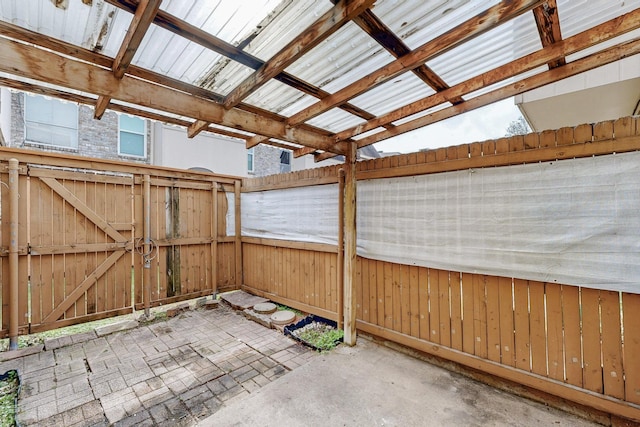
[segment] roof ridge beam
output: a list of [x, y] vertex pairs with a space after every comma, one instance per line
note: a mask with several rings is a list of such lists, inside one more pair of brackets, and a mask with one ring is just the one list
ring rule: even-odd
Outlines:
[[402, 57], [369, 74], [365, 77], [347, 86], [328, 97], [304, 109], [288, 119], [288, 125], [295, 126], [321, 114], [328, 110], [349, 100], [409, 70], [416, 68], [428, 60], [488, 31], [511, 19], [516, 17], [540, 5], [545, 0], [503, 0], [498, 4], [482, 12], [414, 50], [409, 54]]

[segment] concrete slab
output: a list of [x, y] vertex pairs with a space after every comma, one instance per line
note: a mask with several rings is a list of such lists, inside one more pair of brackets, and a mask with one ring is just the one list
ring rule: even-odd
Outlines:
[[260, 389], [246, 398], [225, 406], [214, 415], [200, 422], [200, 426], [318, 426], [571, 426], [595, 426], [591, 422], [522, 398], [517, 397], [365, 340], [360, 339], [356, 348], [341, 346], [332, 352], [312, 359], [306, 364]]
[[254, 305], [262, 303], [269, 302], [269, 300], [265, 298], [255, 296], [250, 294], [243, 291], [235, 291], [219, 295], [220, 299], [227, 303], [232, 307], [237, 310], [243, 310], [252, 308]]

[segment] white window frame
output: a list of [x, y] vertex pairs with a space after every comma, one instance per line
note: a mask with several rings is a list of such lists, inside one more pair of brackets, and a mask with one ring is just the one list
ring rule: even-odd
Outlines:
[[121, 128], [120, 119], [123, 115], [118, 115], [118, 146], [117, 148], [119, 156], [124, 157], [140, 159], [147, 159], [147, 132], [148, 134], [147, 125], [147, 120], [139, 117], [131, 116], [143, 121], [144, 129], [142, 133], [129, 131], [130, 130], [124, 130], [124, 132], [139, 135], [143, 136], [143, 156], [127, 153], [122, 153], [120, 144], [121, 140], [121, 132], [123, 132]]
[[[253, 147], [247, 150], [247, 169], [248, 173], [254, 173], [255, 171], [255, 151]], [[249, 168], [249, 156], [251, 159], [251, 168]]]
[[[23, 96], [24, 101], [23, 110], [23, 129], [24, 141], [25, 143], [49, 147], [64, 150], [77, 151], [79, 147], [79, 108], [77, 104], [74, 104], [75, 108], [75, 128], [72, 128], [60, 125], [34, 120], [28, 118], [27, 107], [28, 99], [37, 97], [41, 97], [48, 101], [63, 103], [63, 101], [55, 98], [51, 98], [40, 95], [32, 95], [25, 93]], [[75, 130], [75, 144], [71, 145], [60, 145], [52, 143], [27, 139], [27, 122], [36, 123], [54, 128], [70, 129]]]

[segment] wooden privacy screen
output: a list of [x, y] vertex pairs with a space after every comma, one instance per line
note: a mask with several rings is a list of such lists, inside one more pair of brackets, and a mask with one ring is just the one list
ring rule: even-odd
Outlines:
[[[356, 288], [356, 313], [360, 330], [574, 402], [640, 422], [640, 295], [502, 277], [479, 275], [397, 264], [358, 257]], [[361, 162], [358, 166], [358, 180], [434, 173], [480, 167], [490, 167], [640, 150], [640, 126], [638, 118], [624, 118], [618, 120], [440, 149]], [[336, 280], [336, 247], [243, 237], [244, 289], [329, 318], [335, 318], [337, 309]], [[260, 191], [337, 182], [337, 166], [243, 181], [243, 192]]]
[[[18, 290], [18, 321], [21, 333], [34, 332], [129, 312], [144, 307], [143, 290], [144, 263], [142, 254], [145, 204], [150, 208], [149, 226], [153, 251], [149, 254], [150, 286], [150, 306], [211, 294], [218, 290], [235, 288], [235, 239], [225, 237], [226, 191], [233, 191], [235, 179], [120, 163], [113, 163], [59, 156], [36, 155], [27, 151], [2, 149], [0, 153], [0, 168], [2, 183], [2, 248], [1, 267], [3, 336], [7, 335], [10, 302], [8, 249], [10, 236], [9, 217], [7, 159], [19, 159]], [[143, 181], [146, 175], [150, 182], [149, 196], [145, 197]]]

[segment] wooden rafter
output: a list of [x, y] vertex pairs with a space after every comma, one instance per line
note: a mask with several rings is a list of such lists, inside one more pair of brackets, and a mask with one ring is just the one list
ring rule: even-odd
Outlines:
[[[397, 126], [395, 132], [386, 130], [358, 141], [358, 147], [361, 148], [403, 133], [423, 127], [428, 125], [496, 102], [558, 81], [596, 68], [609, 63], [623, 59], [630, 56], [640, 54], [640, 37], [578, 60], [519, 81], [479, 96], [456, 106], [449, 107], [428, 115]], [[322, 154], [323, 158], [329, 158], [335, 156], [332, 154]]]
[[75, 61], [41, 49], [4, 39], [0, 39], [0, 70], [12, 74], [40, 81], [47, 81], [63, 87], [109, 97], [148, 108], [155, 109], [189, 117], [193, 117], [225, 126], [261, 134], [282, 140], [308, 146], [315, 146], [320, 149], [336, 150], [341, 155], [343, 149], [335, 149], [331, 138], [300, 128], [293, 129], [280, 122], [235, 108], [227, 110], [219, 104], [168, 88], [129, 77], [125, 75], [122, 80], [117, 80], [110, 71], [83, 62]]
[[243, 99], [269, 80], [282, 72], [286, 68], [335, 32], [352, 19], [368, 8], [376, 0], [341, 0], [330, 10], [321, 17], [298, 37], [288, 44], [233, 90], [226, 98], [224, 104], [227, 109], [235, 106]]
[[[160, 9], [154, 19], [153, 24], [173, 33], [253, 69], [257, 70], [265, 64], [265, 62], [243, 51], [239, 46], [235, 46], [220, 39]], [[286, 72], [281, 72], [273, 78], [278, 81], [316, 98], [323, 99], [331, 95], [327, 92]], [[366, 120], [372, 119], [374, 115], [349, 103], [343, 103], [337, 107]], [[106, 2], [134, 14], [139, 0], [105, 0]], [[218, 102], [223, 102], [223, 99], [217, 99]], [[243, 105], [237, 107], [245, 109]]]
[[344, 140], [428, 109], [441, 104], [454, 97], [460, 97], [490, 85], [533, 69], [579, 51], [621, 35], [640, 27], [640, 10], [635, 10], [580, 33], [499, 67], [469, 79], [443, 91], [421, 99], [361, 124], [335, 134], [336, 140]]
[[[354, 19], [355, 23], [375, 40], [391, 54], [397, 58], [401, 58], [411, 52], [410, 48], [396, 35], [369, 9], [368, 9]], [[423, 64], [412, 70], [415, 75], [436, 91], [441, 91], [450, 88], [445, 81], [426, 65]], [[449, 100], [453, 105], [464, 101], [462, 98], [458, 97]]]
[[484, 11], [460, 25], [452, 29], [419, 47], [403, 57], [392, 62], [340, 90], [328, 97], [304, 109], [291, 117], [288, 121], [289, 125], [294, 126], [304, 122], [381, 84], [403, 73], [419, 66], [428, 60], [488, 31], [493, 28], [540, 5], [543, 0], [515, 0], [511, 1], [504, 1]]
[[[113, 62], [112, 68], [114, 75], [117, 79], [121, 79], [124, 75], [132, 60], [143, 38], [151, 24], [160, 6], [162, 0], [141, 0], [137, 8], [121, 46]], [[101, 95], [98, 99], [94, 112], [94, 116], [97, 120], [101, 118], [110, 102], [110, 98]]]
[[[560, 25], [556, 0], [548, 0], [543, 4], [534, 9], [533, 12], [540, 37], [543, 47], [551, 45], [562, 40], [561, 30]], [[550, 69], [566, 64], [565, 57], [549, 62], [548, 65]]]

